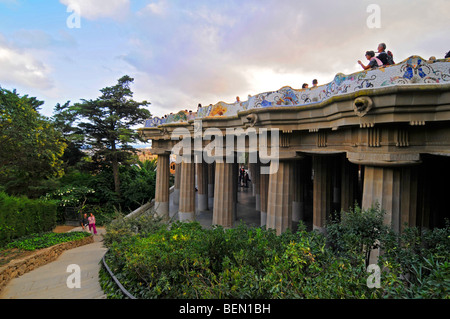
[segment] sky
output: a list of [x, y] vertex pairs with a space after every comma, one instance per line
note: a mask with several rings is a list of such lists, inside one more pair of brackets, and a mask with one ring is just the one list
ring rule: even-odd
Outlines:
[[42, 114], [52, 116], [55, 104], [70, 101], [74, 103], [99, 97], [101, 88], [115, 85], [120, 77], [128, 75], [135, 79], [132, 88], [135, 101], [150, 101], [149, 110], [155, 117], [185, 109], [196, 111], [199, 102], [204, 106], [220, 102], [233, 103], [238, 95], [243, 102], [250, 95], [277, 90], [284, 86], [300, 89], [303, 83], [310, 83], [315, 77], [321, 85], [332, 81], [337, 73], [349, 74], [361, 70], [357, 60], [365, 61], [364, 53], [368, 50], [375, 50], [381, 41], [393, 52], [395, 61], [399, 62], [413, 55], [442, 58], [450, 49], [450, 0], [343, 0], [339, 1], [267, 0], [36, 0], [0, 0], [0, 86], [8, 90], [16, 89], [20, 95], [27, 94], [45, 102], [41, 109]]

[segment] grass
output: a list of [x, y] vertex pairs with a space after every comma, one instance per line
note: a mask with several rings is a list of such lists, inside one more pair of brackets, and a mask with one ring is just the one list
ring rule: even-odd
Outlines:
[[13, 241], [6, 245], [5, 249], [11, 249], [16, 248], [21, 250], [30, 251], [45, 248], [56, 245], [61, 243], [66, 242], [82, 239], [86, 237], [91, 235], [90, 233], [78, 231], [73, 232], [61, 233], [48, 232], [39, 234], [34, 234], [27, 236], [23, 237]]

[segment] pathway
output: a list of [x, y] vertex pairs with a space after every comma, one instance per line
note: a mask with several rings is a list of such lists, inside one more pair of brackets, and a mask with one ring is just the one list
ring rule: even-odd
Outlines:
[[[98, 276], [101, 258], [107, 249], [103, 247], [102, 234], [106, 231], [102, 228], [98, 228], [98, 233], [94, 238], [94, 243], [68, 250], [63, 253], [54, 261], [38, 268], [10, 281], [0, 294], [0, 299], [102, 299], [106, 298], [100, 286]], [[69, 288], [67, 285], [67, 278], [75, 273], [73, 271], [67, 272], [67, 267], [72, 264], [77, 264], [80, 268], [80, 288]], [[73, 229], [74, 230], [81, 230], [81, 227]]]

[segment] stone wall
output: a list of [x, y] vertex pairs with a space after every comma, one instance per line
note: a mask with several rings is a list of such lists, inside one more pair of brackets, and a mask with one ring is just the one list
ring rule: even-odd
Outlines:
[[11, 279], [18, 277], [30, 271], [53, 261], [57, 259], [64, 251], [81, 246], [95, 242], [93, 235], [79, 240], [63, 243], [39, 250], [32, 254], [21, 259], [14, 260], [5, 265], [0, 268], [0, 292], [4, 288]]

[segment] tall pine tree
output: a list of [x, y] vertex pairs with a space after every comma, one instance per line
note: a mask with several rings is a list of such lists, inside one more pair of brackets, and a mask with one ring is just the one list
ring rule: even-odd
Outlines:
[[134, 143], [141, 140], [136, 130], [133, 126], [143, 124], [145, 120], [151, 117], [150, 112], [144, 108], [150, 104], [148, 101], [137, 102], [133, 100], [133, 93], [130, 88], [130, 84], [133, 83], [134, 79], [126, 75], [119, 79], [117, 84], [113, 86], [104, 88], [99, 91], [103, 94], [95, 100], [82, 100], [82, 103], [78, 103], [73, 106], [81, 122], [77, 125], [82, 129], [85, 136], [85, 143], [91, 147], [93, 159], [98, 162], [110, 164], [113, 172], [115, 193], [120, 194], [119, 163], [126, 161], [135, 150], [130, 144]]

